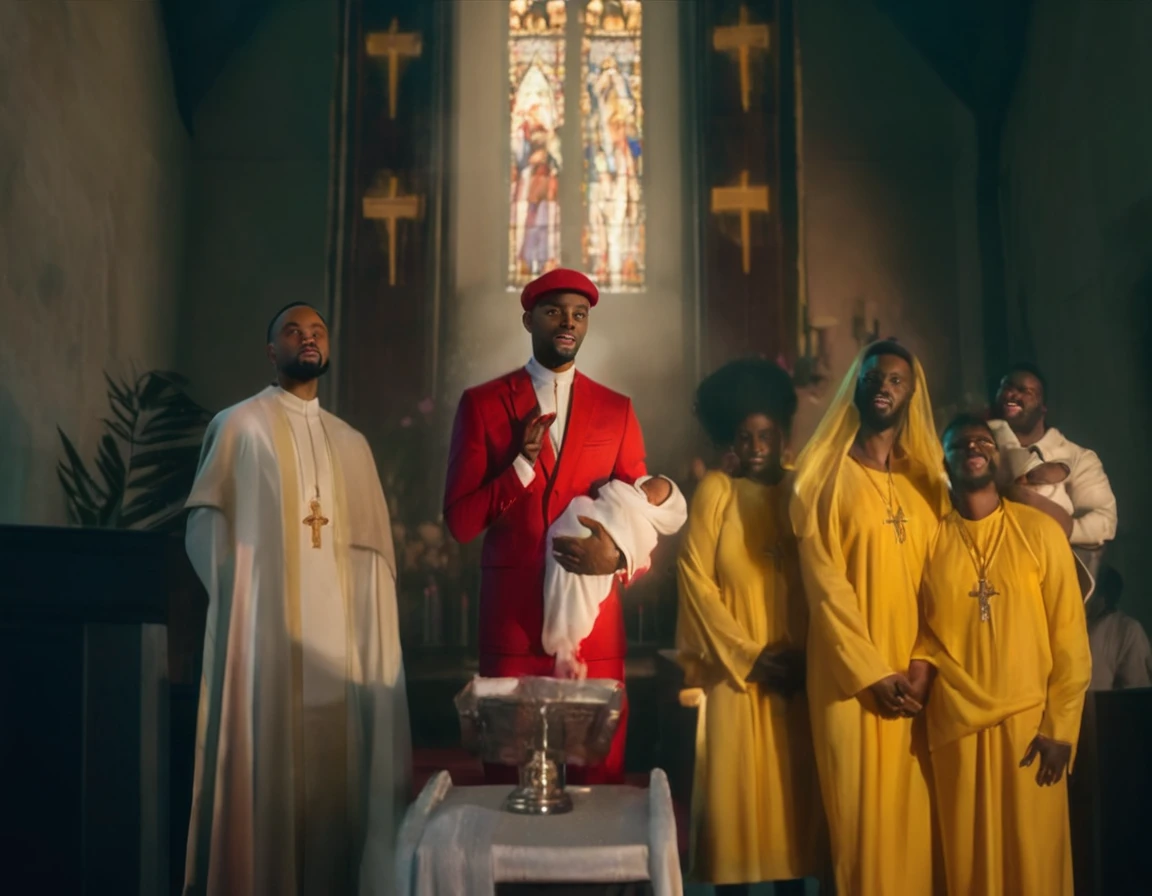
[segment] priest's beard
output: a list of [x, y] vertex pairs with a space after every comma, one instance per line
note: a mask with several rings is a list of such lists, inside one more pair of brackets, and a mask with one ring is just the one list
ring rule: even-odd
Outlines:
[[315, 362], [307, 362], [296, 359], [281, 367], [280, 371], [282, 375], [296, 382], [309, 382], [322, 376], [329, 370], [329, 359], [319, 363]]

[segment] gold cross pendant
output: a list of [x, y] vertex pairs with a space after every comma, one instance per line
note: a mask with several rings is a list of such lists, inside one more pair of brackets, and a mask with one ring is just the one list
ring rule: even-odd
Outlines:
[[893, 526], [897, 544], [903, 544], [906, 539], [906, 530], [905, 525], [909, 520], [905, 515], [902, 507], [898, 507], [895, 514], [890, 513], [889, 518], [885, 520], [885, 524], [889, 524]]
[[303, 520], [303, 524], [311, 528], [312, 542], [312, 547], [318, 550], [321, 546], [321, 527], [328, 524], [329, 520], [321, 514], [321, 505], [319, 499], [313, 499], [310, 503], [311, 514]]
[[986, 622], [990, 620], [990, 599], [1000, 594], [987, 579], [981, 578], [973, 590], [968, 593], [970, 597], [977, 598], [979, 602], [980, 622]]

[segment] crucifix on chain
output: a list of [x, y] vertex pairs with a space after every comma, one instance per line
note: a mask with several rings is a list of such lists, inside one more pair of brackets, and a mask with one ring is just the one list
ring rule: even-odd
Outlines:
[[885, 524], [889, 524], [893, 526], [896, 539], [898, 544], [903, 544], [906, 539], [906, 529], [905, 524], [909, 521], [904, 512], [903, 507], [897, 507], [895, 514], [890, 511], [889, 516], [885, 521]]
[[980, 621], [985, 622], [990, 621], [990, 599], [1000, 594], [986, 578], [981, 577], [973, 590], [969, 592], [969, 596], [978, 599], [979, 603]]
[[318, 499], [313, 499], [310, 503], [311, 514], [303, 520], [304, 525], [311, 527], [312, 543], [312, 547], [318, 549], [321, 547], [321, 527], [329, 523], [328, 518], [324, 517], [321, 512], [321, 505]]

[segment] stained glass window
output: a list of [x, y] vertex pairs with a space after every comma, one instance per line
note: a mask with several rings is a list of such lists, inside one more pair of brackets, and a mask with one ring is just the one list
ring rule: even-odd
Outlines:
[[641, 0], [588, 0], [583, 12], [581, 55], [581, 103], [584, 195], [583, 258], [586, 271], [604, 288], [617, 292], [643, 289], [645, 281], [645, 219], [641, 180], [642, 172], [643, 114], [641, 87]]
[[[641, 95], [641, 0], [509, 0], [510, 196], [508, 287], [516, 290], [535, 277], [575, 257], [604, 290], [622, 292], [641, 290], [645, 284], [645, 218], [642, 188], [643, 109]], [[565, 148], [573, 158], [578, 151], [583, 159], [581, 246], [564, 246], [561, 231], [563, 160]], [[579, 83], [566, 84], [565, 59], [568, 35], [580, 39]], [[579, 131], [563, 132], [565, 87], [579, 95]]]
[[560, 132], [564, 122], [565, 35], [567, 20], [566, 0], [510, 0], [509, 7], [510, 171], [509, 287], [520, 287], [538, 275], [561, 265], [561, 216], [559, 186], [563, 167]]

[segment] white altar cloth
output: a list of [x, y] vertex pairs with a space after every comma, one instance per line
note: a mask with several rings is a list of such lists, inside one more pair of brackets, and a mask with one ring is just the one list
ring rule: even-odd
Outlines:
[[408, 810], [399, 833], [396, 858], [398, 896], [494, 896], [496, 883], [616, 883], [650, 880], [654, 896], [683, 896], [672, 801], [665, 773], [657, 768], [651, 773], [649, 789], [623, 786], [568, 787], [574, 805], [573, 812], [556, 816], [526, 816], [505, 812], [500, 808], [511, 790], [509, 786], [453, 787], [449, 773], [437, 772]]

